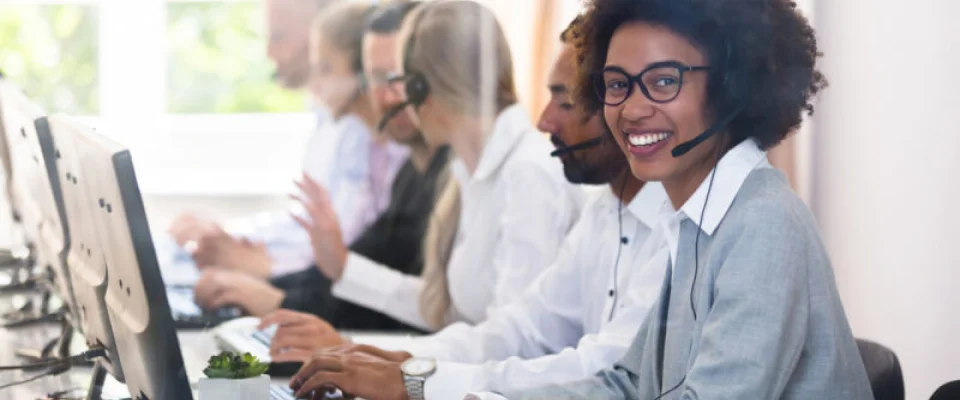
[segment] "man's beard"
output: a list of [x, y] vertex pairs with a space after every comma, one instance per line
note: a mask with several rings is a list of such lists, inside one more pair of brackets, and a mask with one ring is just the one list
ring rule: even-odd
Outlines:
[[626, 161], [616, 158], [605, 158], [594, 166], [572, 155], [562, 160], [566, 179], [571, 183], [595, 185], [607, 184], [613, 181], [627, 166]]

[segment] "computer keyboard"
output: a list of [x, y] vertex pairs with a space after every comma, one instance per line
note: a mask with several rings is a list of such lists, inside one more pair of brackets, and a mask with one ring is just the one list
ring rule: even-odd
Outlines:
[[270, 344], [277, 327], [272, 326], [262, 330], [257, 329], [260, 322], [259, 318], [253, 317], [244, 317], [225, 322], [213, 329], [212, 334], [215, 341], [222, 350], [241, 353], [248, 352], [255, 356], [260, 360], [264, 362], [270, 362]]
[[274, 384], [270, 386], [270, 400], [295, 400], [294, 391], [286, 385], [278, 384]]
[[195, 302], [193, 296], [193, 288], [186, 286], [172, 286], [167, 286], [167, 297], [171, 310], [172, 315], [176, 328], [181, 329], [202, 329], [211, 328], [227, 321], [235, 319], [242, 316], [240, 309], [235, 307], [226, 307], [215, 310], [202, 310]]
[[[270, 400], [299, 400], [301, 399], [294, 396], [294, 391], [286, 385], [274, 384], [270, 386]], [[341, 391], [338, 390], [324, 395], [323, 399], [334, 400], [345, 399]], [[302, 398], [306, 399], [317, 398], [315, 397]]]
[[[263, 330], [258, 330], [259, 318], [253, 317], [244, 317], [225, 322], [213, 329], [213, 338], [222, 350], [244, 353], [248, 352], [264, 361], [270, 361], [270, 345], [277, 328], [276, 326], [267, 327]], [[375, 346], [385, 350], [404, 350], [410, 348], [414, 336], [402, 333], [348, 332], [340, 332], [345, 336], [349, 337], [354, 343]]]
[[270, 330], [258, 330], [253, 332], [251, 336], [256, 341], [262, 344], [266, 347], [269, 348], [272, 341], [273, 335], [276, 329]]

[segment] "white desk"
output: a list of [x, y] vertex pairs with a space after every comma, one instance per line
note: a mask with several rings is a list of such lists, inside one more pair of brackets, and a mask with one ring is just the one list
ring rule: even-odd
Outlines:
[[[47, 377], [22, 385], [0, 390], [0, 400], [26, 400], [41, 399], [49, 393], [63, 390], [78, 389], [69, 395], [84, 398], [93, 368], [75, 367], [60, 376]], [[58, 336], [58, 326], [51, 324], [46, 325], [9, 329], [0, 329], [0, 365], [22, 365], [25, 361], [14, 354], [14, 349], [24, 346], [39, 347], [49, 339]], [[187, 375], [191, 377], [192, 385], [196, 390], [196, 384], [209, 357], [220, 352], [211, 337], [202, 331], [187, 331], [178, 334]], [[125, 387], [108, 375], [103, 391], [103, 399], [115, 399], [129, 397]], [[0, 385], [28, 378], [43, 371], [1, 371], [0, 376]], [[82, 340], [78, 336], [74, 342], [74, 355], [84, 350]], [[287, 384], [287, 378], [274, 379], [274, 383]], [[6, 301], [0, 297], [0, 302]]]

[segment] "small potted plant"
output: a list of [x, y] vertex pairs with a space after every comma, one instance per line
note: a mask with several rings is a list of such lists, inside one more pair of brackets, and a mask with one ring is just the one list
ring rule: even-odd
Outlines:
[[241, 355], [230, 352], [222, 352], [218, 355], [214, 355], [210, 358], [204, 372], [207, 378], [201, 378], [199, 382], [199, 400], [225, 399], [242, 400], [252, 399], [261, 400], [270, 398], [269, 388], [270, 384], [270, 377], [264, 374], [268, 368], [268, 363], [262, 363], [248, 352]]

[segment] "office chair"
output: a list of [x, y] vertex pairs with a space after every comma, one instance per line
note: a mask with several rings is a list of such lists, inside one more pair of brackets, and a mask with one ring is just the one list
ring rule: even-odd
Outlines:
[[960, 379], [955, 381], [947, 382], [935, 391], [929, 400], [954, 400], [960, 398]]
[[905, 400], [904, 381], [899, 361], [895, 353], [886, 347], [864, 339], [857, 339], [856, 341], [876, 400]]

